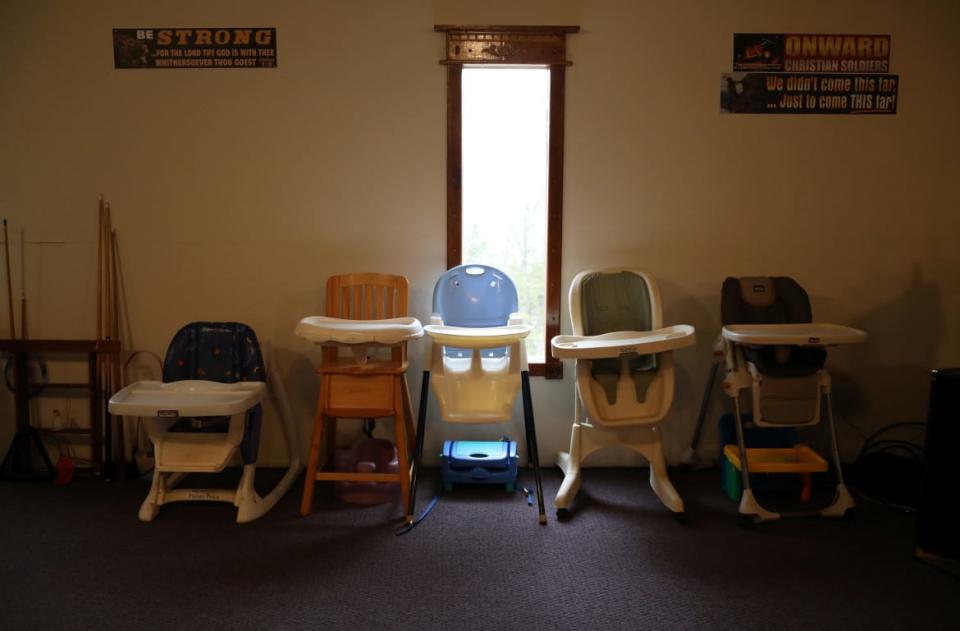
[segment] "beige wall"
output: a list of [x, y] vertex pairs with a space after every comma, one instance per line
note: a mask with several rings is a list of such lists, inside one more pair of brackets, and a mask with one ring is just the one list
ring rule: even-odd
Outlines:
[[[32, 337], [88, 337], [94, 332], [96, 200], [101, 191], [111, 201], [120, 244], [128, 347], [161, 353], [178, 326], [195, 319], [239, 319], [271, 340], [306, 444], [318, 383], [311, 367], [318, 354], [291, 334], [298, 318], [321, 312], [323, 282], [332, 273], [363, 270], [400, 272], [411, 278], [413, 315], [428, 318], [430, 290], [444, 266], [444, 85], [442, 36], [432, 31], [433, 23], [580, 24], [581, 32], [570, 37], [567, 106], [563, 285], [583, 268], [616, 265], [642, 267], [660, 280], [667, 322], [696, 325], [699, 346], [679, 353], [677, 399], [666, 428], [669, 455], [675, 459], [689, 439], [719, 322], [719, 286], [725, 275], [791, 274], [810, 290], [816, 319], [861, 326], [873, 336], [865, 346], [831, 352], [844, 452], [855, 453], [860, 434], [894, 421], [923, 419], [930, 368], [960, 363], [960, 277], [956, 123], [959, 6], [954, 2], [667, 2], [593, 1], [571, 2], [328, 1], [306, 2], [36, 2], [0, 4], [0, 214], [8, 218], [14, 237], [26, 229], [26, 280]], [[732, 34], [739, 31], [891, 33], [892, 71], [902, 76], [898, 115], [881, 117], [719, 115], [720, 74], [731, 69]], [[272, 26], [278, 30], [278, 69], [119, 71], [112, 68], [110, 28], [140, 26]], [[545, 463], [567, 442], [574, 394], [568, 367], [566, 380], [533, 383], [541, 451]], [[283, 461], [280, 433], [267, 430], [264, 462]], [[418, 397], [423, 343], [413, 346], [410, 388]], [[9, 394], [2, 393], [1, 446], [11, 434]], [[443, 432], [432, 433], [427, 452], [436, 453]], [[19, 244], [11, 252], [19, 269]]]

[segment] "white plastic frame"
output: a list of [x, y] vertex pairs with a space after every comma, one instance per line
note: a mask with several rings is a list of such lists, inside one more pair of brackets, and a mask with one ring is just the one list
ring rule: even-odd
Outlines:
[[[166, 383], [143, 381], [129, 385], [111, 397], [108, 410], [113, 415], [145, 416], [145, 426], [154, 446], [155, 465], [151, 488], [139, 511], [139, 520], [151, 522], [158, 514], [161, 506], [176, 501], [213, 501], [228, 502], [237, 507], [237, 523], [246, 523], [259, 518], [271, 509], [287, 491], [301, 471], [299, 448], [291, 410], [282, 381], [269, 358], [269, 344], [262, 343], [266, 365], [268, 382], [243, 382], [228, 384], [198, 380], [189, 380]], [[269, 390], [273, 394], [280, 418], [289, 457], [289, 466], [283, 477], [267, 495], [261, 497], [254, 488], [256, 463], [244, 464], [238, 489], [175, 488], [189, 472], [220, 472], [233, 461], [243, 437], [246, 411], [263, 400]], [[227, 434], [184, 433], [172, 435], [167, 432], [178, 416], [221, 416], [232, 416]]]
[[743, 489], [738, 511], [742, 517], [757, 522], [772, 521], [790, 515], [771, 511], [763, 507], [756, 498], [750, 485], [748, 456], [743, 443], [743, 424], [740, 407], [740, 390], [751, 388], [752, 420], [758, 427], [795, 427], [812, 426], [820, 423], [822, 402], [825, 397], [832, 451], [831, 455], [838, 481], [833, 501], [825, 508], [816, 512], [821, 516], [836, 518], [844, 516], [855, 507], [855, 502], [844, 483], [832, 410], [832, 389], [830, 374], [823, 368], [816, 373], [819, 381], [817, 399], [812, 420], [806, 423], [787, 424], [766, 422], [761, 413], [760, 398], [763, 376], [754, 365], [746, 360], [743, 351], [744, 346], [836, 346], [865, 342], [869, 334], [856, 328], [824, 323], [730, 325], [723, 327], [721, 334], [727, 371], [722, 388], [734, 401], [740, 454]]
[[[684, 513], [684, 504], [669, 478], [663, 453], [660, 423], [671, 407], [674, 394], [674, 366], [673, 351], [695, 343], [695, 329], [687, 324], [663, 328], [661, 296], [656, 282], [646, 273], [634, 269], [615, 268], [580, 272], [572, 281], [569, 293], [569, 308], [573, 335], [555, 337], [551, 342], [552, 353], [559, 358], [572, 358], [576, 360], [576, 386], [573, 423], [569, 452], [559, 452], [555, 463], [564, 471], [564, 479], [555, 499], [555, 505], [559, 513], [568, 509], [580, 487], [581, 479], [581, 463], [592, 453], [610, 446], [624, 446], [642, 455], [650, 465], [650, 486], [665, 506], [676, 514]], [[581, 285], [586, 276], [597, 273], [630, 272], [645, 280], [649, 294], [652, 332], [625, 331], [593, 336], [584, 336], [581, 305]], [[657, 354], [658, 374], [647, 390], [646, 400], [636, 401], [633, 380], [623, 374], [619, 380], [616, 403], [609, 404], [601, 387], [596, 383], [591, 374], [591, 359], [612, 358], [635, 353], [639, 355]]]
[[[524, 324], [522, 314], [512, 314], [506, 326], [483, 328], [444, 326], [439, 315], [434, 315], [424, 330], [431, 341], [428, 355], [430, 359], [431, 387], [439, 404], [441, 417], [445, 422], [466, 423], [489, 423], [510, 421], [513, 417], [514, 402], [520, 389], [520, 372], [527, 369], [525, 339], [532, 330], [532, 325]], [[460, 358], [450, 357], [443, 352], [444, 346], [471, 350], [470, 357]], [[509, 348], [504, 357], [483, 357], [483, 349]]]

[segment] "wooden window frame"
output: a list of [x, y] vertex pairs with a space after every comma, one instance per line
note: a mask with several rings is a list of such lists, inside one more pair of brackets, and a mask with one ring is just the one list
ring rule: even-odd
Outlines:
[[560, 332], [560, 309], [561, 295], [560, 278], [562, 245], [565, 71], [571, 63], [566, 58], [566, 34], [579, 32], [579, 26], [470, 26], [434, 25], [434, 31], [446, 33], [446, 56], [440, 63], [447, 66], [447, 201], [447, 269], [462, 264], [462, 106], [461, 97], [463, 65], [501, 65], [550, 67], [550, 101], [547, 229], [546, 310], [545, 319], [546, 337], [545, 362], [529, 364], [530, 375], [561, 380], [563, 373], [561, 360], [552, 357], [549, 351], [550, 340]]

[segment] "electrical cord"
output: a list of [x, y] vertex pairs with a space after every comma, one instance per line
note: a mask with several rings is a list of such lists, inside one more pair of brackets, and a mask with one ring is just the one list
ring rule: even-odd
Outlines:
[[[925, 455], [923, 446], [911, 441], [902, 439], [880, 438], [892, 430], [907, 428], [926, 429], [926, 423], [906, 421], [893, 423], [877, 430], [866, 437], [859, 453], [850, 467], [855, 481], [849, 486], [860, 497], [869, 502], [910, 513], [918, 511], [915, 502], [919, 492], [914, 483], [919, 484], [919, 478], [925, 466]], [[871, 481], [875, 484], [879, 483], [886, 488], [868, 490]], [[903, 497], [893, 497], [899, 491]]]

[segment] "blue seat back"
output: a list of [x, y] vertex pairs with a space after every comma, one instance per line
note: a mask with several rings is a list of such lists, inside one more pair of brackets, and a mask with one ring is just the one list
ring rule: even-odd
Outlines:
[[227, 383], [265, 380], [265, 370], [258, 339], [252, 328], [245, 324], [233, 322], [194, 322], [183, 327], [176, 333], [167, 350], [163, 368], [163, 382], [197, 379]]
[[[259, 342], [253, 329], [245, 324], [233, 322], [193, 322], [181, 328], [175, 335], [168, 347], [163, 366], [163, 382], [170, 382], [196, 379], [226, 383], [233, 383], [245, 381], [266, 381], [266, 373]], [[249, 464], [256, 461], [263, 407], [259, 404], [248, 412], [241, 450], [244, 463]], [[213, 421], [206, 425], [219, 425], [225, 429], [223, 422]], [[187, 428], [173, 431], [189, 431]]]
[[[512, 280], [502, 271], [487, 265], [467, 264], [453, 268], [444, 273], [435, 286], [433, 297], [433, 311], [442, 317], [444, 325], [475, 328], [494, 327], [507, 325], [511, 314], [518, 312], [518, 293]], [[446, 347], [445, 354], [455, 357], [470, 357], [469, 350]], [[501, 357], [507, 351], [503, 349], [484, 349], [481, 354], [485, 357]]]
[[445, 325], [476, 328], [502, 326], [508, 323], [510, 315], [518, 310], [518, 294], [513, 282], [504, 272], [489, 266], [472, 264], [459, 266], [446, 271], [436, 284], [433, 296], [433, 311], [441, 315]]

